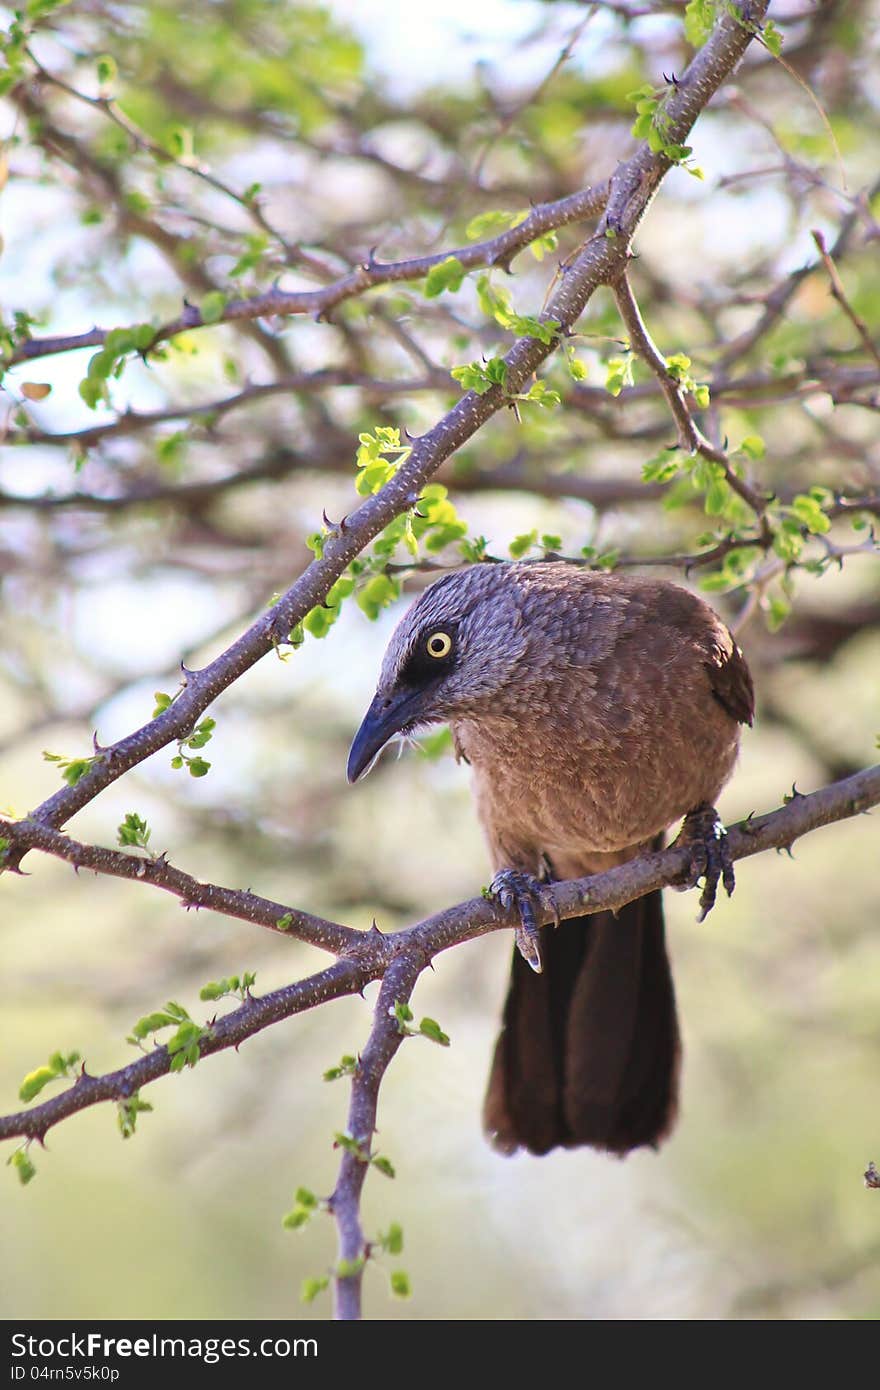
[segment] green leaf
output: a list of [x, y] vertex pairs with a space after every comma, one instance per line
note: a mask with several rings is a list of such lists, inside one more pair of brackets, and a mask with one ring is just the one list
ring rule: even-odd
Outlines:
[[480, 240], [506, 229], [512, 224], [512, 220], [520, 215], [506, 210], [490, 210], [477, 215], [466, 226], [466, 235], [469, 240]]
[[758, 435], [749, 435], [742, 440], [739, 447], [739, 451], [743, 453], [752, 460], [759, 460], [764, 457], [766, 449], [765, 443], [762, 437]]
[[642, 479], [647, 482], [667, 482], [677, 474], [681, 466], [681, 461], [678, 449], [674, 447], [670, 449], [664, 449], [643, 465], [642, 470]]
[[450, 1044], [450, 1037], [444, 1032], [436, 1021], [429, 1017], [424, 1017], [419, 1024], [419, 1032], [432, 1041], [447, 1048]]
[[387, 1233], [379, 1235], [379, 1243], [388, 1254], [397, 1255], [402, 1252], [404, 1243], [404, 1235], [402, 1226], [398, 1223], [392, 1223]]
[[211, 291], [204, 296], [200, 305], [200, 311], [202, 320], [205, 325], [217, 323], [222, 319], [227, 303], [227, 297], [222, 291]]
[[322, 1292], [328, 1288], [329, 1282], [329, 1277], [325, 1276], [319, 1278], [309, 1277], [303, 1279], [301, 1286], [301, 1301], [311, 1303]]
[[341, 1059], [338, 1065], [329, 1069], [322, 1074], [325, 1081], [331, 1081], [339, 1079], [347, 1075], [354, 1075], [357, 1069], [357, 1059], [353, 1056], [346, 1054]]
[[17, 1149], [6, 1162], [16, 1171], [20, 1183], [24, 1186], [30, 1183], [36, 1175], [36, 1169], [25, 1149]]
[[812, 495], [799, 494], [792, 500], [791, 509], [794, 516], [813, 534], [825, 534], [830, 530], [831, 524], [829, 517], [825, 514], [819, 501]]
[[137, 813], [131, 812], [126, 814], [124, 821], [117, 828], [117, 843], [123, 847], [134, 847], [147, 848], [151, 833], [146, 822]]
[[716, 0], [690, 0], [685, 9], [684, 30], [686, 39], [693, 48], [700, 48], [704, 44], [710, 33], [714, 23]]
[[780, 57], [783, 45], [783, 35], [776, 25], [773, 20], [767, 20], [764, 25], [761, 36], [769, 52], [776, 57]]
[[706, 514], [712, 516], [719, 516], [724, 513], [730, 497], [730, 490], [726, 480], [722, 479], [713, 479], [706, 492], [704, 507]]
[[381, 1173], [390, 1179], [394, 1179], [396, 1175], [395, 1170], [390, 1160], [386, 1156], [378, 1155], [370, 1159], [371, 1164]]
[[411, 1294], [411, 1288], [409, 1276], [404, 1270], [396, 1270], [391, 1272], [390, 1277], [390, 1287], [393, 1295], [402, 1299], [409, 1298]]
[[457, 257], [451, 255], [442, 262], [432, 267], [426, 276], [424, 292], [426, 298], [432, 298], [437, 297], [445, 291], [455, 292], [459, 290], [466, 272], [464, 267]]
[[536, 544], [538, 537], [537, 529], [515, 537], [508, 547], [509, 553], [513, 559], [520, 559]]
[[289, 912], [277, 919], [275, 924], [277, 929], [283, 932], [285, 932], [289, 930], [293, 924], [293, 914]]
[[608, 359], [606, 363], [606, 374], [605, 389], [613, 396], [618, 397], [625, 386], [630, 386], [634, 385], [633, 370], [634, 357], [631, 352], [623, 356], [615, 356]]
[[58, 1073], [54, 1068], [44, 1065], [29, 1073], [23, 1080], [19, 1089], [19, 1099], [26, 1103], [35, 1098], [48, 1083], [57, 1079]]
[[132, 1137], [136, 1130], [137, 1118], [140, 1113], [152, 1112], [153, 1108], [151, 1104], [140, 1099], [139, 1093], [135, 1092], [131, 1097], [124, 1098], [117, 1103], [117, 1122], [121, 1135], [125, 1139]]

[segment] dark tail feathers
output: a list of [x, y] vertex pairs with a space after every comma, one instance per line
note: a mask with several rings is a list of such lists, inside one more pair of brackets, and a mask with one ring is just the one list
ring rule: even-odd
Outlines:
[[536, 975], [517, 952], [484, 1106], [484, 1125], [495, 1147], [509, 1154], [522, 1147], [537, 1155], [558, 1147], [592, 1146], [623, 1155], [640, 1146], [657, 1146], [670, 1133], [676, 1118], [680, 1047], [673, 983], [666, 949], [661, 893], [655, 892], [624, 907], [616, 917], [609, 912], [565, 921], [542, 932], [543, 974]]

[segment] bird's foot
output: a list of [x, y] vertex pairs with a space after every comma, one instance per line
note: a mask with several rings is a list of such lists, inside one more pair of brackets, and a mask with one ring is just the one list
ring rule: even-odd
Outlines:
[[693, 888], [702, 877], [703, 883], [698, 921], [702, 922], [715, 904], [718, 884], [722, 883], [729, 897], [733, 892], [735, 885], [734, 868], [728, 845], [726, 831], [714, 807], [704, 804], [695, 808], [687, 814], [680, 832], [674, 843], [675, 846], [688, 845], [691, 852], [690, 862], [674, 886], [682, 888]]
[[520, 953], [529, 966], [537, 973], [541, 973], [543, 968], [540, 944], [540, 929], [535, 911], [543, 907], [540, 880], [529, 873], [509, 869], [500, 871], [494, 876], [489, 889], [490, 895], [496, 898], [504, 908], [515, 908], [520, 920], [515, 932], [515, 942]]

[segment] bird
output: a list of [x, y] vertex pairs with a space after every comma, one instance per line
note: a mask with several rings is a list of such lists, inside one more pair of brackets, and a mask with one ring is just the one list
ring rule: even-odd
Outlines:
[[538, 928], [535, 917], [542, 884], [599, 873], [663, 844], [667, 831], [683, 818], [681, 839], [693, 847], [684, 887], [703, 877], [702, 916], [712, 907], [719, 878], [730, 894], [735, 879], [715, 803], [738, 758], [741, 728], [754, 720], [754, 688], [745, 657], [723, 621], [705, 600], [674, 582], [618, 571], [591, 570], [563, 560], [482, 562], [445, 574], [424, 589], [396, 626], [383, 657], [375, 695], [351, 745], [347, 774], [353, 783], [368, 770], [388, 742], [435, 724], [449, 724], [456, 756], [470, 765], [476, 808], [495, 873], [489, 891], [519, 916], [510, 982], [486, 1093], [482, 1122], [492, 1145], [506, 1154], [588, 1146], [622, 1156], [640, 1147], [658, 1148], [671, 1132], [677, 1118], [681, 1045], [660, 891], [652, 892], [614, 912], [598, 912]]

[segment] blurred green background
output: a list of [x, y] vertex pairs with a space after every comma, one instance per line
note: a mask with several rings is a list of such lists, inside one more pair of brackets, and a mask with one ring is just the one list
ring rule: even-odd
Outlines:
[[[378, 1145], [398, 1169], [394, 1182], [372, 1173], [364, 1195], [367, 1233], [402, 1223], [412, 1299], [391, 1299], [384, 1269], [367, 1269], [364, 1312], [378, 1318], [873, 1318], [880, 1302], [880, 1200], [861, 1183], [868, 1159], [880, 1159], [876, 1081], [880, 1051], [880, 883], [876, 818], [862, 816], [738, 865], [736, 895], [697, 927], [695, 894], [666, 894], [685, 1048], [681, 1124], [662, 1151], [616, 1160], [587, 1151], [503, 1160], [485, 1145], [478, 1116], [512, 949], [506, 932], [444, 954], [416, 987], [415, 1013], [435, 1016], [453, 1040], [448, 1051], [417, 1039], [403, 1045], [381, 1090]], [[380, 421], [424, 429], [456, 395], [436, 374], [490, 343], [472, 295], [450, 306], [393, 286], [319, 324], [300, 320], [206, 330], [154, 365], [133, 364], [95, 416], [78, 395], [82, 353], [13, 372], [11, 426], [24, 435], [0, 450], [0, 810], [22, 815], [59, 786], [42, 749], [77, 757], [145, 722], [156, 690], [174, 691], [177, 665], [209, 661], [305, 566], [307, 532], [353, 508], [356, 434]], [[153, 140], [195, 152], [231, 186], [262, 182], [271, 224], [338, 272], [379, 244], [381, 260], [458, 245], [475, 213], [561, 195], [609, 172], [632, 148], [625, 92], [686, 61], [679, 5], [635, 21], [596, 5], [566, 66], [553, 67], [587, 7], [498, 0], [481, 8], [352, 3], [323, 7], [267, 4], [68, 6], [37, 33], [33, 48], [46, 68], [94, 95], [96, 55], [113, 54], [123, 108]], [[111, 1107], [97, 1107], [53, 1129], [26, 1189], [8, 1169], [0, 1188], [0, 1317], [297, 1317], [300, 1281], [332, 1263], [336, 1234], [323, 1216], [298, 1234], [280, 1228], [296, 1187], [332, 1190], [348, 1088], [321, 1073], [365, 1042], [376, 988], [293, 1019], [144, 1093], [155, 1109], [123, 1143]], [[288, 662], [267, 658], [217, 701], [208, 778], [171, 771], [167, 749], [114, 785], [70, 825], [77, 838], [111, 845], [127, 811], [148, 819], [154, 847], [187, 872], [361, 926], [399, 927], [475, 893], [489, 874], [463, 767], [408, 751], [352, 790], [343, 778], [347, 746], [371, 694], [385, 640], [420, 579], [373, 624], [349, 604], [325, 642], [310, 640]], [[816, 88], [831, 117], [849, 181], [842, 196], [836, 155], [808, 98], [757, 61], [701, 124], [695, 140], [706, 183], [672, 173], [640, 236], [635, 277], [666, 350], [691, 349], [708, 380], [723, 346], [754, 319], [770, 286], [807, 258], [811, 225], [834, 231], [876, 173], [875, 5], [830, 6], [821, 48], [807, 20], [790, 24], [791, 61]], [[43, 314], [41, 334], [164, 316], [207, 290], [316, 283], [272, 238], [257, 248], [244, 209], [130, 145], [99, 113], [46, 84], [23, 82], [3, 102], [11, 175], [4, 197], [4, 309]], [[311, 948], [31, 854], [24, 876], [0, 881], [5, 1002], [0, 1030], [0, 1110], [15, 1111], [20, 1079], [56, 1048], [80, 1050], [93, 1074], [133, 1059], [124, 1039], [137, 1018], [172, 997], [203, 1018], [199, 986], [228, 973], [256, 970], [258, 994], [310, 973], [327, 960]], [[592, 403], [615, 333], [610, 302], [596, 300], [585, 327], [586, 394], [559, 418], [495, 421], [444, 476], [467, 523], [498, 552], [533, 527], [577, 546], [677, 554], [709, 524], [692, 497], [673, 510], [620, 495], [595, 505], [577, 489], [596, 478], [635, 489], [643, 462], [672, 435], [661, 404], [644, 395]], [[789, 622], [772, 634], [757, 614], [741, 634], [759, 679], [758, 721], [719, 809], [729, 822], [872, 761], [880, 721], [880, 563], [855, 555], [839, 571], [797, 576]], [[861, 370], [847, 324], [815, 275], [741, 376], [773, 370], [780, 388], [719, 392], [722, 433], [760, 432], [767, 441], [767, 486], [877, 487], [876, 417], [803, 387], [818, 352], [837, 370]], [[427, 377], [417, 387], [294, 386], [209, 421], [178, 419], [102, 441], [67, 437], [132, 409], [163, 411], [327, 367], [385, 382]], [[866, 221], [846, 268], [852, 301], [875, 330], [880, 284]], [[516, 305], [535, 313], [552, 276], [549, 261], [516, 261]], [[558, 480], [558, 497], [509, 484], [510, 468], [538, 467]], [[25, 379], [51, 383], [52, 395], [18, 419], [14, 393]], [[216, 480], [274, 457], [274, 475], [211, 492]], [[732, 590], [716, 599], [731, 620], [744, 598]], [[51, 121], [81, 145], [60, 152]]]

